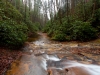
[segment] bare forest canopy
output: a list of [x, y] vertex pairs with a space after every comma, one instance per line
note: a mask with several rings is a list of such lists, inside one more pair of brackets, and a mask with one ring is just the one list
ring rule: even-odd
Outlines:
[[[71, 10], [73, 12], [76, 5], [80, 2], [86, 3], [87, 2], [92, 1], [90, 0], [7, 0], [14, 5], [20, 12], [21, 10], [21, 14], [22, 12], [26, 12], [26, 15], [31, 18], [31, 20], [35, 22], [39, 22], [43, 24], [41, 25], [45, 24], [45, 23], [56, 15], [60, 9], [62, 9], [66, 11], [64, 12], [68, 12], [65, 10]], [[66, 9], [63, 8], [66, 6]], [[24, 8], [23, 9], [23, 10], [20, 9]]]
[[27, 39], [27, 37], [31, 35], [31, 33], [33, 33], [40, 30], [47, 33], [51, 38], [51, 39], [61, 41], [70, 41], [74, 40], [83, 41], [89, 41], [96, 38], [100, 37], [100, 1], [98, 0], [0, 0], [0, 36], [3, 36], [1, 37], [0, 38], [1, 40], [0, 44], [3, 45], [7, 46], [10, 45], [19, 46], [23, 44]]
[[[89, 9], [89, 6], [92, 6], [92, 10], [91, 12], [93, 17], [94, 12], [96, 11], [94, 11], [96, 8], [97, 3], [96, 5], [96, 3], [100, 1], [94, 0], [8, 0], [9, 2], [13, 4], [13, 6], [15, 6], [23, 15], [24, 13], [24, 18], [27, 18], [25, 19], [29, 18], [32, 22], [36, 22], [37, 24], [37, 22], [42, 26], [44, 26], [47, 21], [54, 18], [60, 11], [61, 14], [66, 13], [65, 17], [66, 15], [67, 17], [70, 13], [70, 15], [75, 14], [75, 13], [76, 10], [74, 10], [78, 8], [75, 8], [79, 6], [81, 10], [82, 8], [82, 12], [84, 20], [87, 18], [85, 13], [89, 13], [87, 12], [86, 11], [88, 7]], [[84, 4], [89, 4], [88, 6]], [[65, 15], [60, 15], [63, 16]]]

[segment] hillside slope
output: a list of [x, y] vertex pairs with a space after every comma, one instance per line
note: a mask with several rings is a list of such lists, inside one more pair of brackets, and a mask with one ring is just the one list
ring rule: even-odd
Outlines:
[[20, 47], [18, 46], [24, 45], [22, 44], [26, 41], [27, 37], [27, 34], [28, 28], [26, 24], [24, 23], [23, 16], [19, 11], [12, 6], [9, 2], [5, 2], [2, 0], [0, 2], [0, 45], [3, 46], [16, 47]]

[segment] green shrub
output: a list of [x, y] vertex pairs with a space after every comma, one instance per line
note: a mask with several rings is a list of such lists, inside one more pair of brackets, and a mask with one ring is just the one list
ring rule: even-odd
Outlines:
[[27, 26], [29, 30], [29, 32], [34, 32], [39, 30], [36, 24], [31, 22], [31, 21], [28, 20], [24, 23], [28, 25]]
[[56, 31], [53, 36], [52, 39], [54, 40], [61, 41], [65, 41], [66, 39], [66, 34], [65, 34], [61, 31]]
[[20, 47], [22, 45], [24, 45], [22, 44], [26, 41], [27, 37], [27, 34], [26, 36], [27, 32], [27, 28], [25, 24], [19, 25], [14, 21], [10, 20], [6, 20], [8, 21], [4, 21], [0, 22], [0, 45], [7, 46], [11, 47], [9, 48]]
[[98, 31], [99, 33], [100, 31], [100, 8], [96, 10], [92, 23], [92, 26], [96, 28]]
[[[23, 17], [22, 14], [16, 8], [14, 8], [14, 6], [12, 6], [9, 2], [6, 3], [5, 1], [2, 0], [2, 1], [0, 1], [1, 3], [0, 3], [0, 15], [2, 17], [3, 20], [9, 20], [9, 19], [12, 19], [15, 20], [17, 22], [20, 23], [21, 21], [23, 21]], [[2, 2], [3, 1], [3, 2]]]
[[44, 32], [48, 32], [51, 28], [51, 22], [49, 20], [44, 27], [42, 31]]
[[51, 30], [49, 30], [47, 34], [48, 34], [48, 36], [52, 37], [53, 33], [53, 32], [52, 28]]
[[71, 33], [71, 27], [72, 27], [71, 23], [69, 23], [65, 21], [64, 22], [62, 26], [61, 24], [62, 28], [62, 30], [68, 37]]
[[72, 28], [71, 32], [72, 30], [72, 34], [70, 35], [72, 40], [86, 41], [92, 40], [92, 39], [96, 38], [96, 29], [95, 29], [91, 26], [89, 22], [75, 21], [73, 24]]

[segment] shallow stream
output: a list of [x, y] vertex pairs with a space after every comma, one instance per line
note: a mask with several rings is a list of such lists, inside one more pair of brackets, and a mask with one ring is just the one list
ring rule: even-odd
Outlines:
[[75, 49], [79, 48], [81, 49], [85, 48], [90, 47], [90, 44], [82, 44], [78, 45], [80, 44], [76, 42], [58, 42], [49, 40], [49, 39], [46, 35], [45, 33], [39, 33], [40, 37], [40, 38], [34, 41], [30, 42], [28, 42], [28, 43], [23, 49], [23, 51], [27, 53], [28, 54], [25, 54], [19, 59], [12, 63], [11, 68], [7, 71], [6, 75], [100, 75], [100, 55], [87, 53], [73, 54], [71, 51], [71, 49], [75, 48]]

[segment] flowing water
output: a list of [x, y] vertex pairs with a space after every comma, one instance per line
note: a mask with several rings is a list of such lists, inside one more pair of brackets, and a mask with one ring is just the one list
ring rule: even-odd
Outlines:
[[81, 46], [79, 46], [79, 44], [75, 42], [71, 42], [71, 43], [69, 42], [65, 43], [67, 42], [62, 42], [62, 43], [49, 40], [50, 39], [46, 36], [47, 35], [43, 33], [39, 33], [40, 37], [38, 40], [28, 43], [28, 45], [23, 48], [24, 52], [26, 52], [26, 54], [25, 54], [19, 59], [12, 63], [11, 68], [7, 71], [6, 75], [100, 75], [100, 65], [99, 67], [100, 61], [100, 55], [87, 53], [75, 54], [72, 53], [71, 50], [73, 48], [77, 49], [79, 47], [81, 49], [86, 48], [91, 46], [86, 44], [85, 44]]

